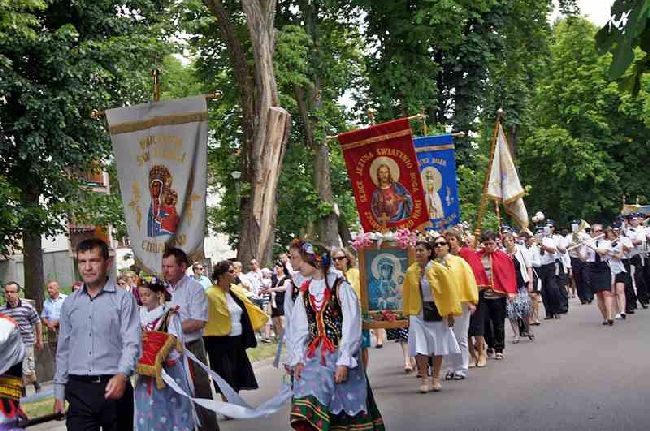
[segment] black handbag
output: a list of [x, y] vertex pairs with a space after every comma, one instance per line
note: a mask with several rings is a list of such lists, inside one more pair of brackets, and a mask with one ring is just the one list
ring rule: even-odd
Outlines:
[[435, 322], [442, 321], [442, 317], [439, 313], [437, 307], [433, 301], [423, 301], [423, 320], [429, 322]]

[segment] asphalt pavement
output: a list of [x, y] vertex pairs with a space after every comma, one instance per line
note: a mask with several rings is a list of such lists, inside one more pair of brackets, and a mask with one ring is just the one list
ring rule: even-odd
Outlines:
[[[545, 321], [537, 328], [535, 341], [522, 340], [519, 344], [513, 346], [511, 329], [506, 325], [507, 343], [504, 361], [489, 360], [487, 368], [471, 370], [465, 381], [444, 382], [441, 393], [418, 394], [418, 380], [412, 375], [404, 375], [400, 347], [393, 343], [386, 344], [383, 349], [371, 349], [369, 376], [376, 400], [388, 430], [500, 430], [647, 430], [650, 426], [650, 310], [640, 310], [626, 320], [617, 320], [613, 327], [602, 326], [596, 305], [582, 305], [572, 298], [570, 312], [559, 320]], [[288, 430], [289, 405], [285, 409], [267, 418], [247, 421], [242, 420], [220, 421], [221, 431]], [[277, 392], [281, 384], [281, 372], [266, 363], [255, 366], [260, 389], [242, 394], [251, 405], [257, 405]], [[58, 431], [65, 429], [59, 424], [52, 423], [32, 430]]]

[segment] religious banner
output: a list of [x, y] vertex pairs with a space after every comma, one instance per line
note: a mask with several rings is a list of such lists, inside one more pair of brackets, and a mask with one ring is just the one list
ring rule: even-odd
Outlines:
[[431, 220], [432, 230], [441, 231], [460, 223], [460, 210], [455, 159], [455, 149], [452, 135], [447, 134], [435, 136], [419, 137], [414, 139], [414, 144], [420, 168], [421, 179], [424, 188], [425, 202]]
[[162, 255], [166, 247], [174, 246], [183, 250], [194, 259], [202, 257], [203, 249], [207, 179], [207, 105], [204, 96], [143, 104], [130, 107], [111, 109], [106, 112], [116, 163], [128, 232], [135, 256], [141, 260], [146, 271], [160, 274]]
[[502, 202], [508, 214], [512, 217], [522, 230], [526, 230], [529, 224], [528, 215], [523, 199], [525, 191], [520, 182], [517, 171], [510, 153], [504, 132], [500, 122], [498, 126], [496, 142], [489, 176], [487, 191], [487, 196], [499, 202]]
[[416, 155], [413, 147], [411, 130], [408, 119], [404, 118], [337, 135], [342, 148], [347, 170], [353, 189], [362, 227], [367, 231], [382, 231], [404, 228], [413, 230], [428, 222], [428, 218]]

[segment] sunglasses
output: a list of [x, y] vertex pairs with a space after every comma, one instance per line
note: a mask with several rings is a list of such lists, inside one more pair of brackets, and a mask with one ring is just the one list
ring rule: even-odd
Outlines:
[[436, 247], [440, 247], [448, 245], [448, 243], [446, 242], [435, 242], [434, 245]]
[[339, 261], [347, 258], [344, 256], [338, 256], [340, 257], [336, 257], [332, 258], [336, 261]]

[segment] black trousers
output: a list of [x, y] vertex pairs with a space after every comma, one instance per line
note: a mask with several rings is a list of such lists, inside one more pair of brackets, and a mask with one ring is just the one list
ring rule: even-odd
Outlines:
[[637, 297], [635, 292], [631, 275], [631, 266], [630, 259], [622, 259], [626, 271], [625, 284], [626, 310], [626, 314], [634, 310], [637, 308]]
[[539, 270], [539, 276], [542, 282], [542, 299], [547, 318], [552, 316], [560, 313], [560, 295], [558, 283], [558, 278], [555, 274], [555, 262], [544, 265], [542, 265]]
[[569, 295], [567, 287], [569, 280], [568, 276], [565, 272], [564, 264], [560, 260], [556, 260], [556, 265], [558, 268], [558, 273], [557, 278], [558, 284], [559, 304], [558, 313], [564, 314], [568, 313], [569, 305]]
[[631, 258], [630, 262], [635, 268], [634, 280], [637, 288], [636, 294], [639, 302], [646, 305], [650, 302], [649, 282], [650, 266], [649, 258], [642, 260], [640, 256], [638, 255]]
[[587, 283], [585, 276], [586, 266], [584, 262], [578, 258], [571, 258], [572, 272], [572, 276], [575, 283], [578, 297], [582, 303], [593, 301], [594, 297]]
[[485, 330], [486, 338], [486, 342], [488, 346], [494, 349], [495, 353], [502, 353], [505, 346], [505, 329], [506, 309], [507, 297], [500, 297], [502, 298], [490, 299], [483, 299], [483, 304], [486, 310], [488, 319], [491, 324], [492, 334], [488, 337], [488, 326], [487, 321]]
[[78, 380], [71, 375], [65, 389], [65, 397], [69, 404], [66, 423], [68, 431], [100, 431], [126, 431], [133, 430], [134, 424], [134, 399], [133, 388], [128, 380], [123, 397], [118, 400], [108, 400], [104, 399], [105, 389], [108, 379], [104, 379], [98, 383], [94, 383]]

